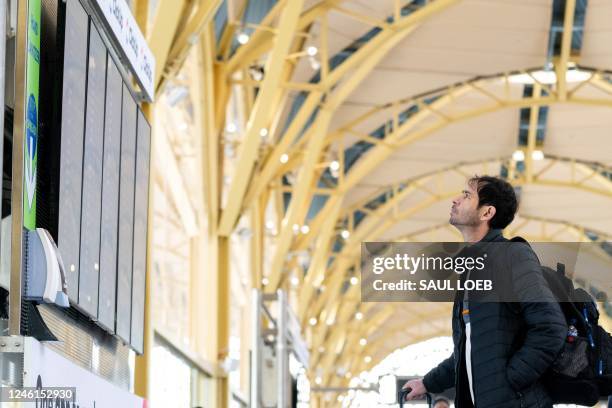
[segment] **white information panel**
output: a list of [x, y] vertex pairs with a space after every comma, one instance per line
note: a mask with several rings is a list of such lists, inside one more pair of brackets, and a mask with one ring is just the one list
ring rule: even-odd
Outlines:
[[[37, 387], [37, 385], [44, 387], [68, 387], [75, 388], [76, 394], [75, 404], [68, 405], [83, 408], [141, 408], [146, 407], [145, 400], [118, 387], [104, 379], [79, 366], [32, 338], [26, 337], [24, 347], [24, 387]], [[30, 407], [45, 406], [39, 401], [38, 406], [36, 402], [25, 403], [19, 406]]]
[[128, 60], [140, 84], [150, 101], [153, 101], [155, 83], [155, 59], [131, 12], [129, 7], [124, 0], [95, 0], [114, 36]]

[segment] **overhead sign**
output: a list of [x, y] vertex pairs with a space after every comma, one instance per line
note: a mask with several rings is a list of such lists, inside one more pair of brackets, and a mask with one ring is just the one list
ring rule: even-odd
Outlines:
[[24, 152], [24, 185], [23, 194], [24, 198], [23, 213], [24, 226], [29, 230], [36, 229], [36, 188], [38, 131], [39, 89], [40, 56], [41, 0], [28, 0], [28, 7], [27, 55], [26, 64], [26, 93]]
[[30, 337], [26, 337], [24, 345], [24, 387], [53, 388], [61, 387], [74, 390], [75, 400], [65, 401], [52, 400], [52, 405], [46, 405], [46, 401], [38, 401], [25, 406], [38, 407], [65, 406], [85, 408], [103, 408], [107, 407], [140, 408], [146, 406], [143, 399], [117, 386], [81, 367]]
[[154, 82], [155, 74], [155, 60], [153, 55], [133, 16], [129, 7], [124, 0], [95, 0], [94, 3], [96, 3], [103, 15], [106, 23], [110, 28], [116, 41], [121, 48], [121, 51], [127, 59], [138, 81], [140, 86], [144, 91], [149, 101], [153, 101], [154, 92], [155, 86]]

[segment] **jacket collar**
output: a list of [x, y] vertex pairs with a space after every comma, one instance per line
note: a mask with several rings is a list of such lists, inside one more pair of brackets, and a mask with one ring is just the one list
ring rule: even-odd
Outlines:
[[498, 241], [503, 239], [502, 229], [490, 229], [488, 233], [482, 238], [480, 242], [489, 242]]

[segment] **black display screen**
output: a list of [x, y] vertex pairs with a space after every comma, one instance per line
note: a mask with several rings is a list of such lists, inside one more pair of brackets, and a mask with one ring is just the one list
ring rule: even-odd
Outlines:
[[134, 213], [135, 169], [137, 107], [125, 84], [123, 90], [123, 98], [120, 165], [119, 213], [117, 280], [117, 300], [116, 333], [127, 342], [130, 342], [131, 319], [132, 284], [133, 251]]
[[65, 42], [64, 49], [69, 51], [64, 53], [64, 60], [61, 129], [61, 157], [59, 195], [58, 245], [67, 273], [68, 294], [71, 302], [78, 303], [79, 285], [79, 263], [81, 207], [83, 149], [87, 70], [87, 54], [89, 17], [78, 1], [68, 1], [66, 5]]
[[118, 213], [120, 151], [121, 137], [122, 98], [123, 82], [116, 66], [112, 59], [108, 58], [107, 67], [104, 141], [102, 193], [101, 230], [100, 266], [98, 322], [113, 333], [115, 329], [115, 305], [116, 295], [117, 261]]
[[79, 283], [79, 307], [96, 319], [98, 315], [98, 293], [100, 246], [100, 228], [102, 184], [102, 153], [104, 137], [104, 113], [105, 95], [106, 61], [107, 55], [106, 48], [96, 28], [91, 24], [90, 33], [88, 67], [87, 94], [83, 170], [81, 228]]

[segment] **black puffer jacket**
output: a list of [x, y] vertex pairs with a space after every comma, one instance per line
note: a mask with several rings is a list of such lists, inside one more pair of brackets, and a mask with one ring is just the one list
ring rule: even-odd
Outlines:
[[[537, 257], [530, 247], [523, 243], [513, 243], [489, 245], [485, 243], [505, 241], [500, 230], [491, 230], [478, 245], [487, 247], [486, 251], [492, 264], [487, 265], [486, 271], [495, 275], [495, 282], [507, 282], [518, 297], [520, 303], [479, 302], [471, 297], [469, 303], [471, 330], [471, 355], [475, 408], [513, 408], [552, 407], [551, 401], [540, 381], [541, 376], [548, 368], [563, 345], [567, 330], [566, 322], [559, 306], [555, 301], [543, 277]], [[437, 393], [456, 386], [456, 408], [464, 408], [472, 406], [465, 364], [465, 326], [461, 316], [463, 293], [459, 292], [455, 300], [452, 321], [454, 348], [453, 355], [444, 361], [425, 376], [424, 383], [429, 392]], [[540, 302], [531, 302], [535, 293]], [[471, 279], [480, 279], [484, 276], [470, 276]]]

